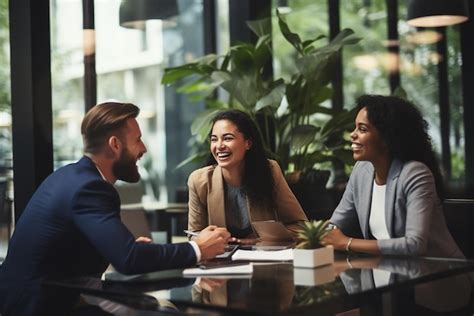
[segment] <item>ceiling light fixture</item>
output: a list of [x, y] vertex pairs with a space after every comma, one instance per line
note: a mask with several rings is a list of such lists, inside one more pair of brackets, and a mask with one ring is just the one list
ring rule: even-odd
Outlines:
[[467, 0], [408, 0], [408, 10], [407, 21], [409, 25], [417, 27], [436, 27], [447, 26], [461, 23], [467, 21], [469, 17], [468, 2]]
[[119, 14], [119, 20], [120, 26], [127, 28], [140, 29], [144, 29], [147, 20], [164, 20], [172, 17], [178, 15], [178, 9], [177, 0], [123, 0], [120, 5]]

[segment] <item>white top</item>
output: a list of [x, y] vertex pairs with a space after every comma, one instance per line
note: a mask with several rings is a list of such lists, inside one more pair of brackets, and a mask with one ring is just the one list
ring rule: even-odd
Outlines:
[[372, 194], [371, 208], [369, 220], [369, 227], [372, 234], [377, 240], [382, 239], [390, 239], [390, 238], [386, 224], [385, 199], [386, 185], [377, 185], [374, 179]]
[[377, 288], [389, 285], [390, 281], [391, 272], [389, 271], [382, 270], [378, 269], [373, 269], [373, 276], [375, 287], [377, 287]]

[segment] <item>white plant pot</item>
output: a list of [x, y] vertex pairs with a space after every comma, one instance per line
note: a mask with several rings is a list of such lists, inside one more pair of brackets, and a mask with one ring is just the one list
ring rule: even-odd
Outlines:
[[301, 268], [294, 267], [294, 284], [304, 286], [315, 286], [320, 285], [331, 282], [335, 281], [335, 272], [334, 265], [330, 264], [315, 269]]
[[332, 245], [327, 246], [315, 249], [294, 249], [294, 258], [293, 263], [294, 267], [313, 268], [333, 263], [334, 261], [334, 250]]

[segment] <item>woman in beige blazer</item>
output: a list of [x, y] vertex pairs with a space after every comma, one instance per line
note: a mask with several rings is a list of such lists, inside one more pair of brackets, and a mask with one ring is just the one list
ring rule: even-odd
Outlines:
[[[335, 249], [395, 255], [424, 255], [442, 257], [464, 257], [448, 230], [444, 217], [441, 204], [443, 193], [442, 179], [427, 131], [428, 125], [414, 105], [407, 101], [399, 98], [373, 95], [365, 95], [357, 100], [358, 112], [355, 122], [355, 128], [351, 135], [353, 156], [357, 162], [353, 170], [342, 199], [331, 217], [331, 222], [339, 227], [326, 236], [324, 243], [333, 245]], [[363, 238], [357, 239], [353, 236], [345, 236], [355, 225], [359, 226]]]
[[210, 139], [211, 158], [208, 166], [194, 171], [188, 179], [189, 197], [189, 217], [188, 226], [190, 230], [199, 231], [210, 225], [215, 225], [227, 228], [235, 238], [253, 238], [257, 237], [251, 224], [256, 221], [272, 220], [281, 221], [292, 234], [296, 237], [299, 226], [307, 217], [289, 187], [277, 162], [267, 159], [256, 125], [246, 113], [236, 110], [229, 110], [220, 113], [214, 118]]

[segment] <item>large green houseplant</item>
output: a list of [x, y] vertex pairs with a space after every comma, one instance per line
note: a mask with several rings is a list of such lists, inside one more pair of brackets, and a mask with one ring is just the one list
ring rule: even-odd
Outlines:
[[[273, 57], [271, 43], [271, 19], [266, 19], [247, 22], [249, 28], [258, 36], [257, 43], [239, 43], [231, 46], [225, 56], [207, 55], [189, 64], [165, 69], [162, 84], [179, 84], [178, 92], [187, 93], [194, 100], [206, 100], [206, 110], [194, 120], [190, 130], [196, 138], [196, 143], [203, 143], [207, 138], [210, 128], [210, 119], [219, 111], [226, 108], [237, 108], [249, 114], [258, 124], [264, 145], [271, 156], [278, 160], [283, 170], [294, 169], [304, 171], [312, 169], [316, 163], [328, 161], [345, 163], [349, 161], [349, 150], [345, 148], [342, 134], [353, 123], [353, 113], [346, 110], [336, 111], [321, 104], [331, 98], [332, 92], [330, 85], [334, 65], [343, 47], [357, 43], [360, 39], [354, 35], [351, 29], [343, 29], [332, 41], [324, 42], [325, 36], [321, 35], [309, 40], [302, 40], [298, 34], [292, 32], [283, 18], [277, 11], [279, 28], [286, 40], [295, 48], [297, 55], [295, 60], [296, 70], [289, 80], [269, 78], [264, 75], [265, 65], [271, 62]], [[185, 163], [207, 156], [208, 148], [194, 147], [195, 152]], [[228, 99], [224, 101], [215, 97], [217, 88], [221, 88], [228, 93]], [[272, 128], [276, 133], [274, 141], [270, 136]]]

